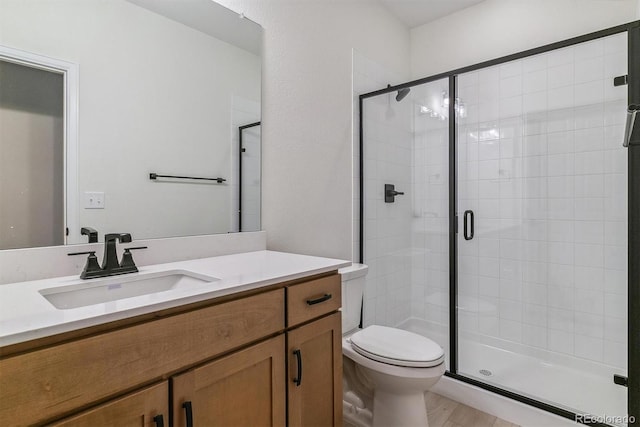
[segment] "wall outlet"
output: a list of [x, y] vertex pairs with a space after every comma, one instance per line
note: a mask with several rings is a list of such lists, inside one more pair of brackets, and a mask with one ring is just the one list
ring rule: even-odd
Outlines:
[[105, 196], [104, 192], [84, 192], [84, 209], [104, 209], [105, 205]]

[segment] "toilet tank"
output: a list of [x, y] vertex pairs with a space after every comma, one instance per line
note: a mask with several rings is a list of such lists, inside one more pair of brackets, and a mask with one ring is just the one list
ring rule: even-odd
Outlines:
[[366, 276], [368, 269], [368, 265], [354, 263], [350, 266], [337, 270], [342, 276], [342, 329], [343, 333], [350, 331], [358, 327], [360, 322], [360, 316]]

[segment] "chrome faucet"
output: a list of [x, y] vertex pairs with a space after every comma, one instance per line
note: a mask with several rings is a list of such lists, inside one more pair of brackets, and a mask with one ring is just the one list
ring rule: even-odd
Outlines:
[[140, 249], [146, 249], [147, 247], [139, 247], [125, 248], [121, 263], [119, 262], [116, 250], [116, 242], [126, 243], [130, 243], [132, 240], [130, 233], [111, 233], [105, 235], [104, 248], [104, 253], [102, 267], [98, 262], [95, 251], [79, 252], [67, 254], [70, 256], [88, 254], [87, 262], [80, 276], [81, 279], [87, 279], [117, 275], [138, 272], [138, 271], [130, 251]]

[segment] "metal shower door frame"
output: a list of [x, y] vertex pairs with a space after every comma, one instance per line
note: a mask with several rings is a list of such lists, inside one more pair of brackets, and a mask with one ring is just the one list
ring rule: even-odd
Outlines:
[[[359, 177], [360, 201], [359, 256], [360, 262], [364, 263], [364, 155], [364, 126], [363, 122], [364, 100], [373, 97], [446, 78], [449, 78], [449, 94], [455, 94], [458, 75], [488, 67], [624, 32], [628, 33], [628, 103], [633, 104], [640, 104], [640, 20], [628, 23], [484, 62], [359, 95]], [[640, 120], [637, 119], [628, 155], [628, 298], [628, 415], [635, 418], [635, 424], [640, 423]], [[449, 108], [449, 132], [449, 307], [450, 369], [445, 372], [447, 376], [572, 420], [577, 420], [575, 412], [495, 386], [477, 380], [458, 373], [458, 333], [457, 298], [458, 294], [457, 253], [458, 214], [457, 197], [457, 125], [454, 102], [450, 102]], [[607, 426], [608, 424], [588, 423], [595, 426]]]

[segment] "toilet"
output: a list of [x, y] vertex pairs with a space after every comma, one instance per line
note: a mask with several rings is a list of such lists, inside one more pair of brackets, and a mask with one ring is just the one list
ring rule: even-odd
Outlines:
[[411, 332], [389, 327], [374, 325], [359, 329], [360, 316], [365, 280], [368, 268], [365, 264], [354, 264], [338, 271], [342, 275], [343, 385], [343, 410], [345, 422], [358, 427], [379, 426], [428, 426], [427, 412], [424, 395], [441, 377], [445, 373], [444, 351], [437, 343], [423, 336]]

